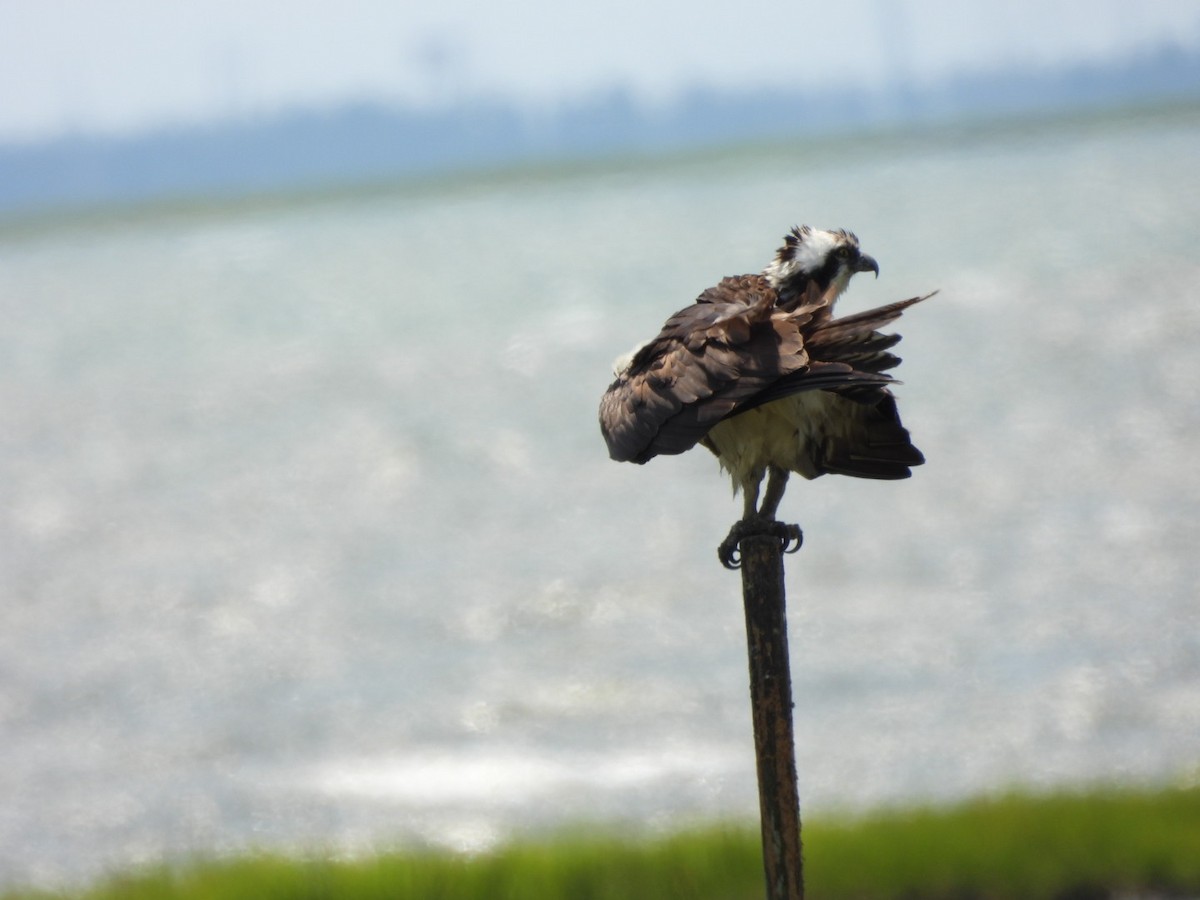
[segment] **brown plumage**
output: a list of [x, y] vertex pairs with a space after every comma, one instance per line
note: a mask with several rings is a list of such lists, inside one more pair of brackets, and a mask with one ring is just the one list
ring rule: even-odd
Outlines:
[[[833, 305], [855, 272], [879, 270], [875, 260], [859, 251], [856, 236], [845, 231], [818, 231], [794, 228], [764, 273], [726, 278], [667, 320], [658, 336], [636, 350], [619, 371], [600, 403], [600, 426], [613, 460], [644, 463], [655, 456], [681, 453], [700, 443], [716, 454], [746, 499], [744, 520], [773, 520], [790, 471], [811, 479], [829, 473], [879, 479], [905, 479], [924, 460], [901, 423], [887, 373], [901, 361], [889, 351], [901, 338], [878, 331], [925, 297], [917, 297], [841, 318], [833, 318]], [[760, 482], [771, 473], [763, 505], [757, 506]]]

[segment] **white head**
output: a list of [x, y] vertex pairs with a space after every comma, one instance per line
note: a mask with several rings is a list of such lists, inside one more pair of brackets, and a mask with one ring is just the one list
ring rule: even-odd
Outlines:
[[784, 286], [801, 288], [811, 281], [816, 281], [823, 291], [834, 284], [839, 295], [855, 272], [872, 271], [878, 276], [878, 265], [873, 258], [860, 252], [857, 237], [852, 233], [841, 229], [829, 231], [814, 229], [807, 225], [794, 228], [784, 238], [785, 243], [777, 252], [775, 257], [762, 273], [778, 291]]

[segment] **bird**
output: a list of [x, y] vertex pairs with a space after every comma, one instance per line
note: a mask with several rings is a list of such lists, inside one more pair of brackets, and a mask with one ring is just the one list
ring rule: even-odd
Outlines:
[[774, 535], [788, 553], [798, 549], [803, 538], [798, 526], [779, 522], [776, 517], [791, 472], [810, 480], [828, 474], [887, 480], [908, 478], [925, 459], [901, 421], [891, 386], [898, 382], [888, 373], [901, 362], [890, 350], [901, 337], [879, 331], [935, 292], [838, 318], [833, 308], [855, 274], [880, 272], [876, 259], [861, 250], [856, 234], [844, 229], [822, 230], [805, 225], [793, 227], [761, 273], [726, 277], [700, 294], [693, 303], [668, 318], [657, 336], [617, 359], [599, 409], [600, 428], [612, 460], [642, 464], [657, 456], [680, 454], [699, 444], [711, 451], [743, 497], [743, 514], [717, 550], [726, 568], [739, 568], [741, 539], [756, 534]]

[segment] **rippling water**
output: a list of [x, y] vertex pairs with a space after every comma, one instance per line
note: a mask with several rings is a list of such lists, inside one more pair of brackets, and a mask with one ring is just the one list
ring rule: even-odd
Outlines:
[[1008, 786], [1196, 777], [1200, 756], [1200, 399], [1200, 114], [1185, 112], [1095, 122], [777, 147], [688, 160], [475, 180], [361, 196], [75, 221], [0, 231], [0, 587], [0, 884], [76, 878], [132, 862], [256, 847], [355, 850], [407, 842], [479, 848], [513, 833], [584, 821], [667, 827], [698, 818], [755, 816], [756, 804], [739, 581], [716, 563], [715, 547], [741, 508], [704, 450], [638, 467], [608, 462], [594, 416], [612, 361], [720, 276], [761, 269], [791, 224], [851, 227], [883, 267], [879, 281], [859, 280], [842, 303], [849, 310], [941, 288], [903, 320], [901, 412], [929, 461], [909, 482], [794, 481], [783, 507], [808, 538], [787, 565], [801, 791], [806, 810], [953, 798]]

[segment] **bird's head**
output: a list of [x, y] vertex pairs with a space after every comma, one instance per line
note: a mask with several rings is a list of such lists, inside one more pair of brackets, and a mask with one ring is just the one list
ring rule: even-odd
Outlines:
[[809, 226], [792, 228], [771, 263], [763, 270], [763, 274], [777, 291], [802, 292], [814, 281], [823, 295], [833, 286], [835, 298], [844, 291], [851, 277], [858, 272], [873, 271], [878, 278], [879, 268], [874, 258], [860, 251], [857, 237], [852, 233], [841, 229], [829, 231], [814, 229]]

